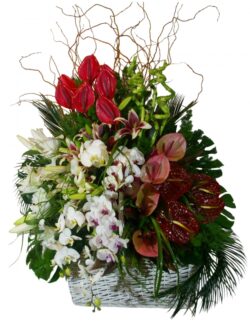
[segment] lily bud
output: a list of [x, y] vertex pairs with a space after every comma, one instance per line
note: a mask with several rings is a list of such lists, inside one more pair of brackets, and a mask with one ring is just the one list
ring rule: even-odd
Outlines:
[[96, 114], [98, 118], [102, 123], [109, 124], [114, 124], [115, 122], [114, 120], [118, 117], [120, 116], [120, 112], [117, 106], [110, 100], [104, 97], [101, 97], [97, 100], [96, 105]]
[[89, 84], [83, 84], [77, 91], [74, 97], [73, 98], [73, 107], [78, 111], [82, 113], [86, 113], [93, 104], [94, 104], [95, 100], [95, 96], [94, 92], [92, 88]]
[[58, 104], [66, 108], [71, 109], [72, 109], [72, 98], [77, 88], [76, 84], [75, 83], [72, 79], [65, 75], [61, 75], [58, 80], [58, 84], [57, 85], [55, 94], [55, 98]]
[[88, 83], [92, 84], [95, 79], [98, 75], [100, 70], [100, 66], [98, 61], [94, 55], [89, 55], [91, 56], [86, 56], [83, 60], [78, 69], [78, 73], [80, 78], [84, 81], [88, 82]]
[[117, 80], [112, 70], [107, 66], [109, 68], [103, 68], [97, 78], [95, 88], [99, 96], [103, 96], [108, 98], [111, 99], [114, 97], [117, 83]]

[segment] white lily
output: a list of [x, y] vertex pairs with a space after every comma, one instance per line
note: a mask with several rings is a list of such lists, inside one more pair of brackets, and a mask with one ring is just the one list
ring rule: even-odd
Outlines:
[[26, 177], [19, 182], [19, 186], [18, 187], [19, 191], [25, 194], [26, 193], [33, 193], [37, 191], [41, 184], [42, 183], [41, 176], [39, 173], [39, 169], [37, 172], [34, 168], [35, 167], [28, 166], [26, 166], [22, 168], [22, 170], [26, 175]]
[[25, 234], [27, 233], [35, 227], [34, 225], [31, 225], [24, 223], [17, 225], [14, 227], [8, 232], [13, 233], [14, 233], [18, 235]]
[[48, 156], [55, 154], [58, 149], [59, 145], [59, 141], [56, 139], [52, 137], [48, 137], [44, 134], [43, 129], [36, 129], [31, 131], [32, 137], [32, 138], [25, 139], [25, 138], [21, 136], [17, 136], [20, 142], [29, 149], [33, 149], [41, 152]]

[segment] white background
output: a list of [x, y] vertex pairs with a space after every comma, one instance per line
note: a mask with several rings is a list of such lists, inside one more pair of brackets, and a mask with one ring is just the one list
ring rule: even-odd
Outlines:
[[[1, 48], [0, 52], [1, 76], [0, 140], [1, 144], [0, 177], [1, 184], [0, 243], [1, 263], [0, 322], [1, 326], [75, 326], [83, 325], [94, 326], [102, 325], [113, 326], [142, 326], [149, 327], [157, 323], [165, 325], [178, 326], [183, 323], [187, 326], [201, 326], [221, 325], [234, 326], [245, 320], [244, 326], [249, 319], [249, 271], [238, 285], [235, 297], [229, 298], [208, 313], [200, 313], [193, 319], [190, 314], [185, 315], [181, 314], [171, 321], [167, 310], [157, 309], [127, 309], [103, 308], [101, 312], [92, 315], [91, 309], [73, 306], [65, 280], [51, 285], [37, 279], [25, 265], [25, 248], [19, 261], [13, 266], [9, 267], [18, 255], [20, 244], [20, 240], [9, 246], [14, 237], [8, 233], [13, 221], [19, 217], [19, 211], [13, 185], [15, 166], [19, 161], [24, 148], [17, 141], [16, 134], [28, 135], [31, 128], [42, 127], [42, 122], [36, 110], [28, 105], [10, 106], [17, 101], [19, 94], [31, 91], [40, 92], [43, 88], [43, 83], [35, 74], [21, 70], [18, 61], [21, 56], [36, 51], [42, 51], [45, 57], [58, 46], [51, 42], [50, 29], [55, 27], [56, 20], [63, 20], [55, 6], [59, 4], [67, 8], [76, 2], [85, 9], [95, 2], [91, 1], [68, 0], [60, 1], [31, 1], [27, 0], [2, 2], [0, 7], [1, 17], [0, 22]], [[178, 61], [186, 61], [205, 76], [204, 91], [195, 110], [195, 126], [201, 128], [216, 142], [219, 156], [224, 163], [224, 175], [221, 181], [234, 196], [238, 208], [233, 212], [237, 218], [234, 229], [241, 239], [247, 255], [250, 249], [249, 234], [249, 186], [250, 182], [249, 165], [249, 110], [249, 91], [250, 59], [249, 36], [250, 23], [249, 19], [250, 5], [248, 0], [222, 1], [184, 0], [183, 17], [189, 17], [197, 10], [208, 4], [218, 5], [221, 12], [220, 22], [216, 22], [216, 12], [209, 10], [195, 21], [185, 25], [180, 31], [178, 43], [173, 53], [173, 60]], [[172, 13], [175, 1], [146, 0], [145, 4], [152, 18], [154, 26], [158, 27]], [[101, 1], [102, 4], [112, 5], [114, 9], [123, 7], [128, 1]], [[191, 83], [184, 73], [182, 83], [189, 85], [187, 92], [193, 92], [192, 87], [196, 82]], [[60, 47], [60, 63], [64, 62], [67, 53]], [[61, 65], [61, 70], [69, 74], [68, 68]], [[178, 91], [178, 84], [175, 80], [175, 87]], [[83, 56], [89, 54], [87, 48]]]

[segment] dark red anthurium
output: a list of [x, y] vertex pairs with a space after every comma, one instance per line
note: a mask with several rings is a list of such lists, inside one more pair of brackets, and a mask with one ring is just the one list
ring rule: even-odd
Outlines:
[[85, 83], [83, 85], [78, 88], [73, 98], [73, 108], [82, 113], [86, 113], [90, 107], [94, 104], [95, 100], [95, 96], [94, 92], [92, 88], [89, 84]]
[[116, 139], [118, 139], [123, 136], [127, 135], [131, 135], [134, 140], [138, 135], [141, 129], [150, 129], [152, 126], [148, 123], [140, 120], [137, 114], [134, 110], [130, 110], [128, 114], [128, 119], [126, 120], [125, 118], [121, 117], [117, 118], [116, 120], [120, 122], [125, 126], [122, 128], [116, 133], [115, 138]]
[[198, 211], [204, 218], [203, 223], [207, 223], [212, 222], [218, 217], [223, 210], [225, 205], [223, 199], [219, 197], [221, 192], [221, 188], [219, 184], [211, 177], [204, 174], [192, 174], [192, 178], [194, 181], [194, 185], [192, 189], [189, 194], [189, 198], [193, 203], [195, 207], [194, 209]]
[[193, 213], [187, 207], [181, 203], [176, 201], [170, 201], [167, 205], [167, 210], [162, 210], [159, 214], [157, 218], [158, 224], [159, 222], [160, 227], [169, 240], [174, 243], [181, 245], [189, 242], [191, 236], [197, 234], [199, 231], [199, 225], [195, 218]]
[[133, 235], [132, 239], [136, 251], [141, 255], [147, 257], [158, 257], [158, 243], [155, 234], [152, 232], [143, 232], [139, 230], [137, 230]]
[[98, 61], [94, 55], [89, 55], [91, 56], [86, 56], [83, 60], [78, 69], [78, 74], [80, 78], [84, 81], [90, 83], [91, 85], [98, 75], [100, 70], [100, 66]]
[[142, 182], [146, 183], [159, 184], [163, 183], [167, 178], [169, 174], [170, 170], [170, 166], [168, 158], [163, 154], [157, 154], [148, 159], [146, 163], [143, 166], [141, 170], [141, 178]]
[[77, 87], [74, 81], [69, 77], [65, 75], [61, 75], [58, 80], [58, 83], [56, 87], [55, 98], [58, 104], [64, 107], [69, 109], [73, 109], [72, 98], [77, 89]]
[[105, 97], [111, 99], [114, 97], [116, 89], [117, 81], [117, 80], [114, 74], [111, 70], [111, 67], [110, 69], [106, 68], [102, 68], [96, 80], [95, 89], [97, 93], [100, 97], [104, 96]]
[[118, 108], [111, 100], [104, 97], [101, 97], [97, 100], [96, 105], [96, 114], [99, 120], [103, 123], [111, 125], [109, 124], [115, 124], [115, 119], [120, 116], [120, 112]]
[[170, 162], [170, 172], [168, 177], [166, 181], [161, 185], [159, 190], [161, 195], [161, 198], [164, 202], [165, 203], [169, 201], [175, 201], [179, 199], [179, 198], [190, 190], [192, 186], [192, 179], [190, 174], [188, 174], [186, 170], [178, 164], [174, 162]]

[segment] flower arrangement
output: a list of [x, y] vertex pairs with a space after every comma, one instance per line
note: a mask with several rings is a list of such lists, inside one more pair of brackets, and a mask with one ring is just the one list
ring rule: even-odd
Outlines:
[[[152, 299], [164, 299], [171, 295], [170, 307], [175, 309], [174, 315], [182, 308], [190, 309], [194, 314], [199, 302], [204, 310], [221, 300], [226, 293], [232, 294], [236, 284], [236, 278], [241, 276], [244, 265], [244, 256], [241, 245], [232, 230], [234, 218], [229, 209], [235, 207], [232, 197], [216, 180], [222, 175], [222, 162], [213, 157], [216, 151], [213, 141], [200, 130], [194, 130], [192, 124], [192, 110], [197, 101], [184, 105], [184, 99], [171, 88], [164, 73], [169, 64], [166, 60], [146, 69], [146, 75], [136, 55], [118, 72], [103, 62], [93, 54], [88, 54], [76, 67], [76, 73], [72, 76], [60, 74], [55, 90], [55, 101], [43, 95], [32, 103], [39, 111], [51, 135], [46, 137], [42, 129], [32, 130], [32, 137], [27, 139], [19, 136], [19, 140], [28, 148], [18, 169], [18, 176], [16, 184], [22, 207], [22, 217], [16, 221], [12, 232], [21, 235], [28, 234], [27, 264], [39, 278], [54, 282], [60, 277], [73, 278], [85, 278], [91, 286], [102, 282], [103, 277], [116, 271], [119, 275], [122, 286], [125, 274], [134, 275], [134, 281], [140, 285], [139, 274], [146, 280], [145, 261], [154, 266], [155, 272]], [[162, 289], [163, 274], [175, 273], [178, 285]], [[87, 302], [99, 310], [102, 300], [93, 293]], [[181, 281], [181, 269], [192, 266], [192, 272], [188, 279]], [[164, 96], [157, 93], [160, 85], [165, 91]]]

